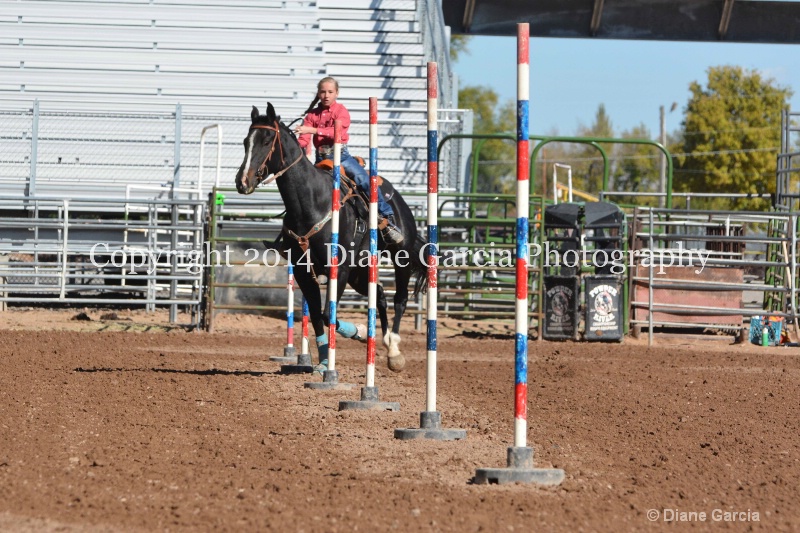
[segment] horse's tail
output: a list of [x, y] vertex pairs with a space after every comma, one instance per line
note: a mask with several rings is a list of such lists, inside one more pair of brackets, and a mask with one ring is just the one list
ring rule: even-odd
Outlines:
[[427, 261], [428, 253], [426, 240], [418, 231], [413, 246], [413, 256], [412, 260], [413, 272], [417, 278], [415, 284], [413, 296], [415, 297], [421, 293], [425, 293], [428, 285], [428, 272]]

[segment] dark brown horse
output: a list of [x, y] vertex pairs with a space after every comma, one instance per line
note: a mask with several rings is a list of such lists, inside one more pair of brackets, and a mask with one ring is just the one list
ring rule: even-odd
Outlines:
[[[308, 303], [310, 320], [315, 332], [321, 365], [327, 365], [328, 342], [325, 328], [329, 324], [328, 306], [323, 310], [318, 278], [323, 275], [328, 276], [331, 236], [330, 220], [333, 182], [330, 173], [316, 167], [309, 161], [292, 131], [281, 122], [272, 105], [268, 103], [266, 115], [261, 115], [255, 106], [252, 111], [250, 128], [244, 140], [245, 158], [236, 176], [236, 187], [241, 194], [250, 194], [269, 174], [274, 176], [286, 209], [283, 230], [283, 245], [294, 267], [295, 278]], [[396, 290], [394, 298], [394, 317], [391, 332], [388, 328], [386, 297], [379, 283], [377, 293], [377, 308], [383, 335], [383, 343], [388, 348], [388, 367], [398, 372], [406, 363], [400, 351], [400, 323], [408, 301], [408, 284], [413, 274], [417, 276], [416, 292], [423, 289], [427, 280], [427, 268], [424, 262], [425, 240], [418, 234], [412, 212], [402, 197], [385, 179], [380, 189], [394, 209], [396, 224], [405, 237], [401, 245], [388, 247], [378, 235], [378, 245], [382, 257], [388, 252], [394, 263]], [[341, 246], [338, 279], [347, 281], [354, 290], [363, 295], [368, 293], [368, 267], [362, 259], [367, 257], [369, 249], [369, 231], [354, 199], [344, 203], [340, 210], [339, 242]], [[337, 321], [337, 332], [348, 337], [356, 337], [356, 328], [343, 321]], [[337, 302], [345, 287], [345, 283], [338, 284]]]

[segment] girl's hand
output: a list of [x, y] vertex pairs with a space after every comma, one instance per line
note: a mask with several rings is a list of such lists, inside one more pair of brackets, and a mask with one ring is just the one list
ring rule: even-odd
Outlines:
[[314, 127], [302, 125], [300, 125], [295, 128], [294, 132], [297, 134], [315, 134], [317, 130]]

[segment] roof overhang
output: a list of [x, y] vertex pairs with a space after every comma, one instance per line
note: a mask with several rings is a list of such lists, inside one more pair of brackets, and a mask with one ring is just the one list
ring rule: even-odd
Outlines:
[[595, 38], [606, 39], [710, 42], [714, 41], [752, 43], [800, 44], [800, 1], [734, 0], [442, 0], [442, 9], [446, 23], [454, 34], [498, 36], [516, 36], [518, 23], [529, 22], [531, 37]]

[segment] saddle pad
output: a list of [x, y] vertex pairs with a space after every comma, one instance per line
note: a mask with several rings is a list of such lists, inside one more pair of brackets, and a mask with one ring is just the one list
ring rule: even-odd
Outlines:
[[[332, 171], [333, 167], [333, 161], [330, 159], [325, 159], [314, 165], [324, 170]], [[366, 168], [365, 160], [359, 156], [352, 156], [358, 163], [362, 167]]]
[[[333, 169], [333, 161], [329, 159], [324, 159], [315, 165], [316, 167], [326, 171], [332, 173]], [[361, 157], [357, 156], [353, 156], [359, 163], [363, 168], [364, 164], [364, 161]], [[380, 176], [378, 176], [378, 185], [379, 187], [383, 185], [383, 178]], [[350, 175], [345, 172], [345, 174]]]
[[334, 165], [332, 160], [329, 159], [325, 159], [314, 165], [318, 168], [331, 172], [333, 171], [333, 167]]

